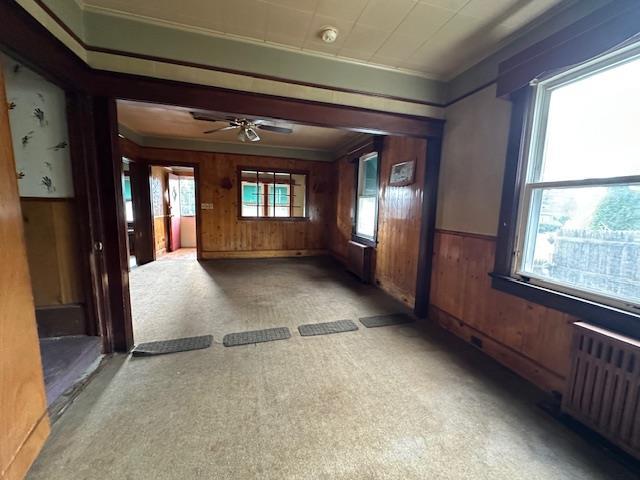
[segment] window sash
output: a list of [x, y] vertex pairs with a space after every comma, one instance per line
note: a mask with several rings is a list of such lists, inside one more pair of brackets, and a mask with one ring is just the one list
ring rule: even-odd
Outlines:
[[640, 53], [640, 48], [636, 44], [631, 48], [626, 48], [606, 59], [597, 59], [567, 73], [536, 84], [533, 93], [534, 97], [533, 108], [529, 111], [524, 138], [523, 162], [521, 168], [522, 175], [513, 260], [511, 267], [511, 275], [536, 285], [637, 313], [640, 305], [614, 295], [593, 290], [587, 287], [578, 287], [532, 273], [525, 269], [526, 263], [533, 253], [540, 216], [539, 211], [542, 200], [541, 194], [538, 202], [534, 201], [534, 192], [548, 190], [574, 187], [630, 185], [640, 183], [640, 175], [596, 178], [578, 178], [569, 180], [547, 181], [540, 181], [543, 165], [551, 92], [557, 88], [637, 58]]
[[[355, 236], [371, 241], [375, 241], [377, 234], [378, 200], [379, 180], [379, 156], [377, 151], [363, 156], [359, 158], [358, 165], [356, 206], [354, 230]], [[376, 175], [375, 184], [375, 192], [365, 192], [366, 182], [366, 174], [368, 170], [367, 165], [370, 162], [375, 162], [375, 171]], [[373, 199], [374, 203], [371, 214], [372, 218], [367, 221], [361, 217], [364, 204], [361, 200]], [[372, 233], [370, 234], [362, 229], [367, 225], [372, 225]]]
[[[305, 219], [307, 212], [307, 184], [308, 174], [304, 172], [269, 170], [263, 170], [252, 168], [243, 168], [238, 170], [240, 188], [239, 197], [239, 218], [262, 219]], [[245, 187], [255, 187], [255, 201], [245, 201]], [[295, 201], [298, 196], [302, 197], [302, 205], [297, 205]], [[255, 213], [247, 210], [255, 208]], [[285, 203], [282, 198], [287, 199]]]

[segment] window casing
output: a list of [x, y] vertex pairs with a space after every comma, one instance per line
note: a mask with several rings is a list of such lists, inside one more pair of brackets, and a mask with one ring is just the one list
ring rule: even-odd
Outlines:
[[529, 115], [518, 216], [512, 276], [536, 285], [637, 313], [640, 308], [640, 137], [636, 129], [640, 111], [640, 49], [636, 46], [592, 62], [573, 70], [540, 82], [534, 88], [534, 103]]
[[256, 219], [307, 219], [307, 182], [308, 176], [306, 172], [261, 170], [249, 168], [241, 168], [238, 173], [239, 197], [239, 218]]
[[356, 239], [363, 239], [370, 242], [375, 242], [377, 235], [378, 202], [379, 166], [379, 156], [376, 151], [358, 158], [358, 166], [356, 192], [356, 206], [354, 232]]

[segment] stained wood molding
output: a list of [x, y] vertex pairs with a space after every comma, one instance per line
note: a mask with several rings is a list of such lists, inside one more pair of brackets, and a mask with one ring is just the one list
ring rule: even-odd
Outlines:
[[231, 259], [236, 258], [242, 258], [246, 259], [255, 258], [270, 258], [293, 257], [320, 256], [327, 255], [328, 251], [325, 249], [310, 249], [308, 250], [262, 250], [240, 251], [203, 251], [201, 256], [205, 259], [223, 259], [227, 258]]
[[565, 28], [500, 63], [497, 84], [497, 97], [506, 96], [528, 85], [530, 81], [542, 74], [577, 65], [599, 55], [623, 43], [640, 33], [640, 3], [636, 0], [616, 0], [600, 8]]
[[285, 119], [303, 124], [347, 129], [370, 133], [404, 135], [419, 137], [442, 136], [444, 121], [439, 119], [379, 111], [362, 108], [247, 92], [128, 74], [97, 70], [88, 66], [15, 2], [0, 2], [0, 16], [3, 20], [3, 27], [0, 31], [0, 48], [66, 90], [81, 91], [99, 96], [166, 104], [268, 118]]
[[38, 336], [41, 338], [74, 335], [87, 335], [88, 331], [84, 306], [80, 304], [68, 304], [66, 305], [55, 305], [43, 307], [37, 307], [35, 311], [38, 331]]

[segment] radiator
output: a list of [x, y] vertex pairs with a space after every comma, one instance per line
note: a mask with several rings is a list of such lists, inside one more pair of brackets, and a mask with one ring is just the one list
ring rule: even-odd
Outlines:
[[365, 283], [369, 283], [371, 280], [371, 261], [372, 247], [367, 246], [353, 241], [349, 241], [347, 252], [347, 269], [353, 273]]
[[635, 340], [586, 323], [579, 322], [574, 324], [571, 370], [562, 404], [563, 411], [590, 427], [635, 457], [640, 459], [640, 342]]

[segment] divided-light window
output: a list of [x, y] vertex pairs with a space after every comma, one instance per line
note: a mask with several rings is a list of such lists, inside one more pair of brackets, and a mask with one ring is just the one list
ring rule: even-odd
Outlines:
[[514, 267], [514, 275], [538, 285], [628, 310], [637, 311], [640, 305], [640, 53], [637, 48], [632, 53], [620, 54], [541, 82], [535, 88], [535, 100], [530, 119], [526, 170], [522, 187]]
[[303, 173], [278, 171], [272, 171], [241, 169], [239, 173], [240, 197], [240, 217], [245, 218], [307, 218], [306, 204], [307, 175]]

